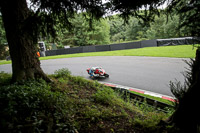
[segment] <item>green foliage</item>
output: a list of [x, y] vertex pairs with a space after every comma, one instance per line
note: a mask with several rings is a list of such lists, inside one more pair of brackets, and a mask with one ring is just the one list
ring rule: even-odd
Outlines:
[[112, 16], [114, 17], [109, 20], [107, 20], [110, 26], [110, 38], [111, 42], [115, 42], [120, 43], [120, 41], [125, 41], [126, 36], [125, 35], [126, 28], [124, 23], [123, 19], [122, 19], [116, 15], [117, 16]]
[[[71, 76], [69, 70], [64, 68], [55, 72], [55, 74], [49, 77], [53, 78], [54, 83], [49, 84], [42, 80], [36, 81], [28, 81], [21, 84], [16, 83], [11, 85], [7, 84], [1, 84], [0, 93], [0, 104], [1, 108], [0, 113], [1, 121], [0, 119], [1, 131], [10, 132], [78, 132], [99, 132], [97, 131], [105, 132], [109, 131], [118, 132], [129, 132], [145, 130], [156, 131], [157, 123], [168, 115], [158, 112], [150, 108], [145, 104], [136, 106], [130, 101], [127, 102], [123, 100], [123, 96], [110, 88], [93, 81], [89, 81], [81, 77], [77, 77]], [[4, 73], [0, 74], [1, 79], [9, 80], [10, 76]]]
[[133, 17], [131, 19], [130, 17], [129, 23], [126, 27], [126, 32], [125, 30], [126, 36], [126, 40], [132, 41], [133, 40], [143, 40], [148, 39], [146, 36], [146, 30], [150, 28], [147, 26], [142, 25], [139, 21], [139, 20]]
[[74, 18], [71, 19], [72, 27], [73, 25], [73, 30], [63, 29], [59, 29], [59, 27], [56, 29], [58, 29], [57, 31], [58, 37], [57, 35], [56, 41], [60, 44], [64, 45], [79, 46], [96, 45], [109, 44], [110, 42], [110, 36], [109, 31], [110, 33], [110, 28], [106, 20], [93, 20], [93, 22], [90, 26], [89, 23], [87, 20], [87, 17], [84, 16], [84, 14], [76, 14]]
[[10, 54], [8, 53], [10, 52], [6, 51], [6, 47], [5, 43], [7, 42], [6, 37], [5, 29], [4, 28], [1, 15], [0, 16], [0, 61], [2, 59], [6, 59], [4, 58]]
[[149, 25], [143, 25], [145, 24], [141, 23], [142, 21], [137, 18], [133, 17], [130, 17], [129, 20], [127, 24], [124, 24], [122, 19], [117, 15], [116, 14], [113, 18], [109, 20], [110, 28], [110, 32], [111, 42], [116, 42], [118, 43], [122, 41], [149, 40], [153, 39], [157, 39], [174, 38], [184, 36], [191, 36], [192, 34], [188, 32], [188, 28], [189, 28], [187, 25], [183, 26], [180, 29], [180, 25], [182, 20], [181, 16], [180, 16], [175, 13], [169, 14], [171, 15], [170, 17], [163, 13], [164, 11], [161, 10], [160, 12], [160, 16], [158, 16], [154, 17], [154, 21], [149, 23]]
[[55, 75], [54, 76], [58, 78], [65, 77], [67, 77], [71, 75], [71, 73], [67, 68], [63, 68], [58, 70], [57, 69], [54, 73]]
[[6, 37], [5, 30], [3, 25], [1, 13], [0, 15], [0, 45], [4, 44], [5, 42], [6, 44]]
[[[173, 82], [171, 80], [170, 83], [170, 89], [173, 94], [179, 102], [183, 100], [184, 100], [185, 95], [188, 93], [189, 87], [190, 89], [193, 84], [194, 84], [196, 76], [195, 74], [198, 73], [195, 70], [195, 68], [198, 68], [194, 65], [199, 64], [195, 62], [197, 60], [192, 59], [189, 61], [184, 61], [188, 64], [189, 68], [183, 73], [184, 78], [184, 82], [183, 84], [179, 81], [177, 81], [177, 80]], [[197, 49], [199, 50], [200, 48], [198, 47]], [[177, 105], [178, 107], [178, 104]]]
[[38, 81], [28, 81], [23, 84], [16, 84], [1, 86], [0, 92], [0, 96], [1, 102], [0, 100], [1, 112], [0, 110], [1, 118], [0, 124], [1, 131], [10, 132], [50, 132], [53, 130], [59, 132], [64, 131], [69, 132], [73, 132], [74, 130], [69, 121], [68, 111], [69, 105], [68, 107], [69, 101], [65, 94], [58, 91], [52, 91], [49, 85], [42, 80]]
[[147, 133], [151, 132], [154, 133], [158, 133], [163, 132], [161, 128], [162, 127], [158, 125], [160, 121], [164, 119], [165, 117], [166, 119], [166, 115], [163, 113], [149, 112], [142, 117], [144, 118], [139, 117], [141, 118], [135, 118], [134, 125], [135, 126], [143, 130], [142, 131], [142, 132]]
[[[178, 100], [178, 104], [177, 104], [175, 113], [173, 115], [170, 120], [170, 121], [180, 129], [180, 132], [199, 132], [200, 123], [199, 118], [199, 109], [197, 105], [199, 104], [199, 98], [198, 93], [199, 95], [200, 77], [200, 47], [198, 47], [196, 51], [196, 55], [195, 59], [191, 59], [191, 61], [189, 62], [187, 62], [189, 66], [189, 68], [184, 74], [185, 81], [184, 84], [181, 84], [181, 83], [177, 81], [175, 82], [171, 82], [170, 85], [171, 90], [174, 95]], [[189, 120], [189, 123], [186, 123], [186, 121], [188, 122]], [[183, 119], [182, 119], [184, 116], [184, 122]]]
[[95, 92], [94, 97], [97, 103], [98, 102], [104, 104], [111, 104], [112, 106], [112, 101], [113, 103], [114, 99], [116, 99], [116, 95], [112, 89], [108, 88], [105, 87], [105, 88], [98, 89], [96, 93]]
[[11, 74], [6, 73], [2, 71], [1, 73], [0, 71], [0, 86], [5, 85], [10, 83], [11, 79]]
[[[153, 107], [148, 105], [145, 100], [143, 103], [140, 103], [136, 101], [135, 105], [140, 111], [141, 109], [142, 115], [140, 116], [136, 116], [133, 123], [134, 123], [134, 127], [135, 126], [142, 129], [142, 132], [148, 133], [150, 132], [157, 133], [164, 132], [161, 125], [158, 124], [161, 122], [161, 121], [166, 119], [166, 117], [170, 117], [174, 111], [175, 110], [170, 109], [168, 113], [167, 114], [163, 112], [158, 111], [157, 109]], [[168, 129], [169, 130], [171, 130], [172, 127]]]
[[183, 36], [183, 33], [182, 35], [180, 29], [178, 29], [179, 25], [180, 18], [176, 15], [173, 15], [173, 18], [169, 17], [167, 21], [167, 16], [163, 14], [159, 17], [155, 17], [155, 19], [153, 23], [151, 23], [150, 28], [147, 29], [146, 33], [146, 37], [149, 39], [161, 39], [170, 38], [174, 38], [178, 37]]
[[200, 36], [200, 31], [199, 33], [200, 27], [200, 22], [199, 24], [200, 18], [199, 10], [200, 2], [197, 0], [175, 0], [171, 1], [167, 9], [168, 13], [174, 13], [174, 12], [179, 15], [181, 20], [179, 20], [180, 25], [178, 26], [183, 29], [185, 30], [183, 32], [187, 35], [188, 33], [193, 36]]

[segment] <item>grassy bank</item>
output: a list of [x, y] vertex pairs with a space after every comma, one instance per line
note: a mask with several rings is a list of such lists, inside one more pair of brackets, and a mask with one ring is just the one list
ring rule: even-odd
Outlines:
[[161, 127], [158, 123], [167, 118], [172, 114], [166, 114], [162, 112], [159, 112], [152, 108], [145, 105], [146, 104], [139, 105], [130, 101], [124, 101], [119, 94], [110, 88], [93, 81], [89, 81], [79, 77], [71, 76], [69, 70], [63, 69], [58, 71], [53, 75], [50, 76], [53, 81], [52, 83], [47, 83], [42, 80], [36, 81], [31, 81], [23, 83], [9, 84], [10, 75], [4, 73], [0, 73], [0, 104], [1, 108], [0, 113], [1, 117], [0, 126], [0, 131], [11, 132], [59, 132], [94, 133], [110, 133], [114, 132], [131, 133], [135, 132], [138, 133], [165, 132], [173, 129], [168, 126]]
[[[101, 52], [82, 53], [76, 54], [72, 54], [53, 56], [41, 57], [40, 60], [56, 59], [61, 58], [66, 58], [79, 57], [96, 56], [143, 56], [160, 57], [166, 57], [183, 58], [194, 58], [195, 56], [195, 52], [196, 48], [195, 48], [191, 45], [179, 45], [177, 46], [173, 46], [155, 47], [149, 47], [136, 49], [122, 50], [113, 51]], [[12, 62], [8, 61], [0, 61], [0, 65], [4, 64], [8, 64]]]

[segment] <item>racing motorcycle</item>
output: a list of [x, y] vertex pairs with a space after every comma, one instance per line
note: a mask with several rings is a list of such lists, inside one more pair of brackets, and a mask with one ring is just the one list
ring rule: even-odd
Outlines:
[[110, 75], [106, 73], [105, 70], [100, 67], [91, 67], [93, 68], [88, 68], [87, 71], [91, 78], [108, 78], [109, 76]]

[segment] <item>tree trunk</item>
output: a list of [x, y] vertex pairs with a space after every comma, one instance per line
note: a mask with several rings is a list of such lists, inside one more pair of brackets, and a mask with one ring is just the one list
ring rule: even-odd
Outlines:
[[26, 0], [5, 0], [0, 2], [1, 10], [2, 15], [8, 43], [9, 47], [10, 54], [12, 62], [12, 80], [13, 82], [30, 79], [35, 79], [36, 77], [45, 79], [46, 81], [50, 81], [48, 77], [44, 74], [40, 66], [40, 62], [37, 56], [37, 47], [34, 43], [33, 31], [29, 30], [32, 28], [29, 28], [26, 20], [30, 15], [31, 13], [27, 6], [27, 4]]

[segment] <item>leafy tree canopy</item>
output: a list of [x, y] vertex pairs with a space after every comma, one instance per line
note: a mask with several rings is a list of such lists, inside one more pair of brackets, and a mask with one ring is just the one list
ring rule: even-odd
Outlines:
[[169, 5], [167, 9], [167, 12], [170, 13], [174, 12], [174, 11], [179, 14], [181, 19], [182, 19], [180, 28], [181, 27], [185, 27], [184, 26], [188, 27], [188, 31], [190, 34], [191, 32], [193, 36], [200, 36], [200, 5], [200, 1], [198, 0], [172, 0]]
[[[98, 19], [102, 18], [105, 14], [110, 13], [119, 12], [121, 17], [126, 21], [124, 22], [128, 22], [130, 15], [135, 16], [139, 18], [142, 18], [146, 22], [154, 19], [151, 17], [155, 15], [155, 14], [159, 14], [157, 7], [162, 4], [165, 0], [164, 0], [160, 2], [160, 0], [150, 0], [152, 1], [146, 0], [135, 1], [121, 0], [112, 0], [104, 2], [101, 1], [103, 0], [87, 0], [83, 1], [79, 0], [66, 0], [68, 1], [61, 0], [57, 1], [45, 0], [30, 0], [31, 4], [30, 3], [31, 14], [32, 14], [27, 21], [28, 25], [34, 30], [34, 35], [35, 35], [37, 39], [40, 33], [41, 34], [46, 35], [46, 33], [50, 33], [53, 37], [56, 35], [55, 24], [59, 23], [61, 27], [64, 26], [70, 29], [73, 27], [71, 19], [72, 18], [79, 12], [87, 12], [87, 15], [85, 17], [88, 21], [90, 25], [91, 26], [92, 26], [92, 22], [94, 18], [98, 20]], [[146, 7], [146, 9], [150, 9], [150, 11], [146, 11], [142, 13], [137, 11], [139, 11], [142, 7], [143, 8]]]
[[91, 28], [88, 24], [88, 23], [84, 16], [86, 14], [83, 14], [79, 13], [81, 14], [76, 14], [72, 20], [71, 18], [71, 24], [72, 22], [73, 29], [71, 30], [64, 28], [60, 30], [58, 26], [57, 30], [58, 28], [57, 32], [58, 36], [56, 38], [56, 42], [57, 42], [64, 45], [79, 46], [94, 45], [109, 44], [110, 42], [110, 37], [109, 32], [110, 34], [110, 28], [108, 22], [105, 20], [93, 21], [92, 26], [92, 30]]

